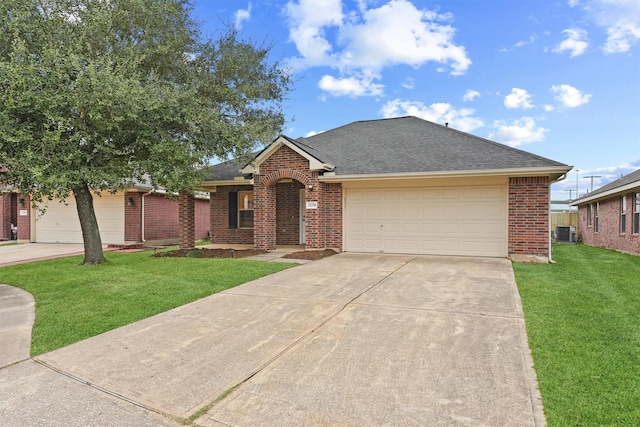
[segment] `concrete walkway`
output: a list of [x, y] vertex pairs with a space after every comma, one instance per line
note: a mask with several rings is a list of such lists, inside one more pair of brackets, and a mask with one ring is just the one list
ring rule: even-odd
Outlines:
[[30, 354], [31, 336], [32, 328], [35, 318], [35, 302], [33, 296], [29, 293], [21, 289], [10, 286], [0, 284], [0, 368], [4, 367], [29, 358]]
[[176, 417], [196, 426], [299, 426], [372, 425], [545, 426], [545, 422], [527, 342], [521, 306], [509, 260], [498, 259], [349, 254], [345, 253], [280, 272], [50, 353], [0, 370], [0, 423], [4, 426], [45, 425], [175, 425]]

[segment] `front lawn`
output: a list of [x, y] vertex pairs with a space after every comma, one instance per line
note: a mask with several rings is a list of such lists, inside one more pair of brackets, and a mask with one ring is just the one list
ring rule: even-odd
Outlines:
[[553, 250], [556, 264], [544, 265], [513, 263], [514, 269], [524, 309], [527, 329], [547, 420], [549, 426], [625, 426], [640, 425], [640, 257], [623, 254], [613, 251], [581, 245], [556, 245]]
[[73, 257], [0, 268], [0, 283], [16, 286], [30, 292], [36, 299], [36, 318], [33, 330], [31, 355], [35, 356], [179, 306], [272, 273], [286, 269], [296, 264], [230, 259], [160, 258], [152, 256], [151, 252], [132, 253], [105, 253], [109, 262], [96, 266], [77, 266], [83, 257]]

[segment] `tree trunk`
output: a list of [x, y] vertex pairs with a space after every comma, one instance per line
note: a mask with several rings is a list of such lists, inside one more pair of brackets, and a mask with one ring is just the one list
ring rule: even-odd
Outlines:
[[85, 257], [81, 265], [94, 265], [106, 262], [103, 252], [101, 239], [93, 204], [93, 197], [90, 190], [86, 184], [84, 184], [73, 189], [74, 196], [76, 201], [78, 214], [82, 231], [84, 245]]

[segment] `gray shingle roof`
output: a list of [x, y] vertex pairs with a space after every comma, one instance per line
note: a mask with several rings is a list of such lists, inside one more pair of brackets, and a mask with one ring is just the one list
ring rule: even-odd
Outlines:
[[615, 189], [626, 186], [630, 184], [637, 183], [640, 188], [640, 169], [626, 175], [599, 188], [594, 190], [583, 196], [573, 201], [572, 204], [579, 204], [582, 199], [591, 199], [598, 196], [596, 195], [607, 193], [611, 191], [615, 191]]
[[[304, 151], [324, 163], [328, 163], [335, 166], [335, 175], [358, 175], [487, 170], [557, 167], [570, 167], [564, 164], [498, 143], [415, 117], [405, 117], [354, 122], [307, 138], [287, 139]], [[227, 176], [216, 168], [216, 172], [220, 176]], [[220, 167], [229, 168], [228, 161]]]

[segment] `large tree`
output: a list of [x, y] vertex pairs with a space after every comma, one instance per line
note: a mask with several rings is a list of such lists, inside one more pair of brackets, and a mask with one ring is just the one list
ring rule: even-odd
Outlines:
[[213, 157], [241, 156], [258, 145], [273, 140], [284, 124], [282, 102], [291, 89], [291, 75], [277, 62], [270, 61], [271, 46], [243, 40], [232, 27], [223, 28], [214, 40], [204, 37], [200, 25], [190, 17], [191, 6], [188, 0], [0, 0], [0, 163], [8, 167], [7, 180], [15, 188], [30, 195], [41, 206], [48, 200], [75, 196], [85, 247], [84, 265], [104, 262], [100, 236], [93, 206], [93, 194], [124, 189], [134, 180], [147, 181], [171, 191], [192, 192], [200, 181], [202, 168]]

